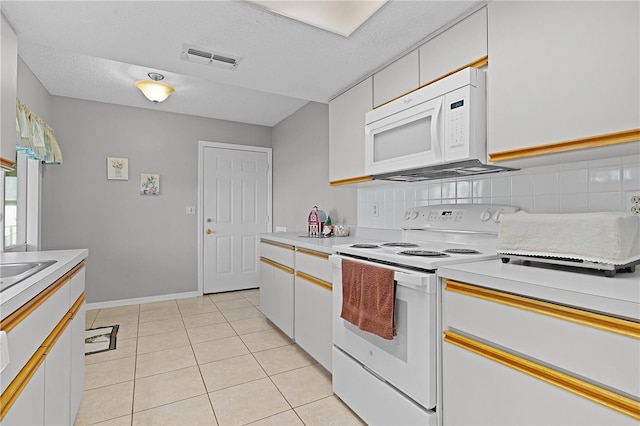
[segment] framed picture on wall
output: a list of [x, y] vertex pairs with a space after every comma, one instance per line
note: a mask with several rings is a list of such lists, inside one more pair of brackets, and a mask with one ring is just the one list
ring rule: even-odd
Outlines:
[[107, 180], [128, 180], [128, 158], [107, 157]]
[[160, 174], [146, 174], [141, 174], [140, 185], [140, 195], [159, 195], [160, 191]]

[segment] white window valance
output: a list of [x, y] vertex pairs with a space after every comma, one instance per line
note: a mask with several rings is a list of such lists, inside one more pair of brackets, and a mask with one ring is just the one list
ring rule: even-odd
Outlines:
[[53, 164], [58, 164], [62, 163], [62, 154], [56, 139], [52, 128], [39, 116], [31, 110], [28, 106], [18, 99], [16, 99], [16, 150], [24, 154], [29, 158]]

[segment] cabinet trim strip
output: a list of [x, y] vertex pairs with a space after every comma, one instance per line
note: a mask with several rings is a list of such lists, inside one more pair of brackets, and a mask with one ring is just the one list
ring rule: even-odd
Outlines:
[[374, 107], [376, 109], [393, 101], [435, 82], [445, 78], [457, 72], [469, 67], [476, 68], [480, 68], [484, 67], [488, 65], [488, 56], [485, 56], [466, 64], [451, 71], [427, 82], [414, 89], [413, 89], [394, 98]]
[[578, 309], [570, 307], [493, 290], [462, 283], [451, 280], [445, 280], [445, 290], [483, 299], [494, 302], [546, 315], [560, 319], [623, 335], [631, 338], [640, 339], [640, 323], [633, 321]]
[[332, 291], [332, 284], [314, 277], [303, 272], [297, 271], [296, 272], [296, 276], [301, 278], [315, 285], [330, 291]]
[[366, 182], [372, 181], [374, 177], [370, 176], [359, 176], [361, 177], [356, 177], [350, 178], [331, 181], [329, 183], [330, 186], [335, 186], [351, 184]]
[[272, 245], [278, 247], [294, 251], [294, 246], [269, 240], [264, 239], [260, 239], [260, 243], [262, 243]]
[[[78, 298], [70, 309], [62, 318], [25, 365], [19, 372], [14, 379], [0, 396], [0, 422], [2, 420], [29, 382], [37, 370], [44, 361], [46, 356], [66, 329], [71, 323], [85, 299], [85, 291]], [[74, 271], [74, 276], [78, 269], [74, 267], [67, 275]]]
[[312, 250], [302, 248], [298, 247], [296, 250], [300, 253], [309, 255], [321, 258], [325, 260], [328, 260], [329, 256], [329, 254]]
[[261, 256], [260, 261], [283, 271], [289, 274], [293, 274], [295, 271], [291, 268], [271, 260], [271, 259], [266, 258]]
[[422, 84], [419, 88], [421, 88], [451, 75], [466, 68], [480, 68], [484, 67], [488, 65], [488, 55], [478, 59], [474, 61], [460, 67], [426, 83]]
[[0, 330], [7, 332], [14, 328], [23, 320], [41, 305], [68, 281], [80, 271], [85, 265], [85, 261], [83, 260], [77, 265], [33, 298], [19, 308], [0, 322]]
[[584, 138], [554, 143], [492, 153], [489, 153], [489, 161], [496, 162], [524, 158], [541, 155], [551, 154], [575, 150], [607, 146], [626, 143], [640, 141], [640, 129], [629, 130], [605, 134]]
[[0, 157], [0, 168], [8, 169], [11, 170], [15, 170], [16, 164], [15, 162], [10, 160], [3, 157]]
[[444, 331], [444, 341], [455, 345], [533, 377], [610, 408], [633, 418], [640, 420], [640, 404], [635, 400], [563, 373], [509, 353], [450, 331]]

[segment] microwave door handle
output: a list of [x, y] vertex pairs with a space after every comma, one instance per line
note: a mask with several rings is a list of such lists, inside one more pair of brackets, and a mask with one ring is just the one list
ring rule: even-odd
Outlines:
[[434, 154], [435, 154], [438, 160], [443, 160], [442, 150], [440, 144], [441, 138], [439, 137], [442, 132], [440, 118], [441, 111], [443, 102], [442, 103], [442, 99], [439, 99], [435, 107], [432, 115], [431, 130], [431, 137]]

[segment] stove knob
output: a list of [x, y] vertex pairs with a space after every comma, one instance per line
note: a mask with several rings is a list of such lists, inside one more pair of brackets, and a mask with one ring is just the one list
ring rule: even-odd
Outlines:
[[411, 215], [411, 210], [406, 210], [404, 216], [404, 220], [409, 220]]
[[413, 210], [415, 211], [412, 211], [411, 215], [411, 219], [416, 219], [418, 217], [419, 213], [419, 211], [417, 210]]
[[491, 213], [489, 209], [484, 209], [480, 214], [480, 219], [483, 223], [484, 222], [488, 221], [491, 217]]
[[497, 210], [493, 215], [492, 220], [496, 223], [500, 223], [501, 213], [502, 215], [502, 210]]

